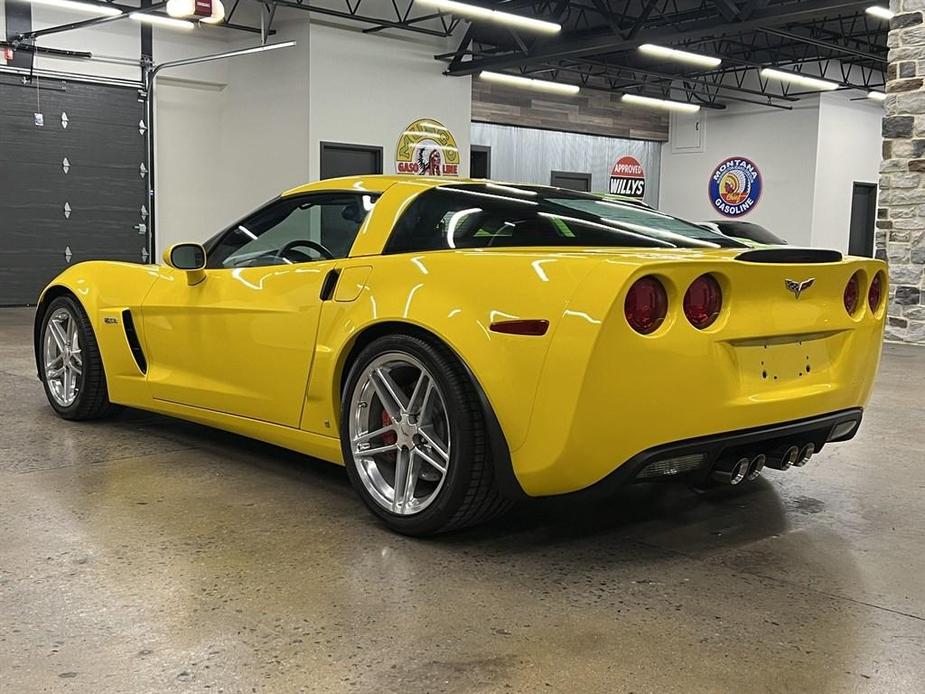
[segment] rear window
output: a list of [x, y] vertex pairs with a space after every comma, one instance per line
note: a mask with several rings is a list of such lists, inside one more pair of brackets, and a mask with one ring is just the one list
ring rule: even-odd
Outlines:
[[437, 250], [503, 247], [596, 247], [698, 248], [743, 247], [739, 242], [699, 226], [656, 211], [641, 204], [543, 186], [509, 186], [488, 183], [437, 187], [420, 194], [402, 215], [393, 230], [383, 253], [398, 253]]

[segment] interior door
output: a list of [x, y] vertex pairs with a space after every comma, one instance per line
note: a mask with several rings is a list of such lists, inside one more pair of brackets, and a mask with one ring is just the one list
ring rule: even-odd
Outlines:
[[877, 188], [875, 184], [854, 182], [852, 193], [852, 203], [850, 216], [849, 255], [859, 256], [874, 257], [874, 242]]
[[190, 287], [185, 273], [164, 268], [143, 304], [144, 337], [149, 361], [148, 379], [155, 399], [167, 401], [294, 427], [299, 425], [310, 368], [322, 302], [321, 291], [326, 275], [347, 255], [373, 200], [368, 194], [336, 193], [277, 200], [227, 231], [208, 248], [208, 263], [204, 280]]
[[591, 188], [591, 173], [586, 173], [572, 172], [552, 171], [550, 177], [550, 185], [558, 187], [583, 192], [590, 192]]

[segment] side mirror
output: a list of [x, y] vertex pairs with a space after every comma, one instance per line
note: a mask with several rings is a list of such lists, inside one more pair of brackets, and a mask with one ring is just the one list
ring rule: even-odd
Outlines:
[[204, 248], [201, 244], [190, 242], [185, 242], [168, 246], [163, 255], [163, 260], [166, 265], [174, 269], [187, 272], [187, 280], [189, 285], [195, 285], [205, 279], [206, 253]]

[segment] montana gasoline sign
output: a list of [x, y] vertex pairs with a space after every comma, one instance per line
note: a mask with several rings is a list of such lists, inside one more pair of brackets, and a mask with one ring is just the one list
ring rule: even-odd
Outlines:
[[727, 217], [738, 217], [746, 214], [758, 203], [762, 190], [762, 178], [759, 170], [753, 162], [743, 157], [731, 157], [717, 164], [711, 175], [708, 186], [710, 202], [716, 211]]

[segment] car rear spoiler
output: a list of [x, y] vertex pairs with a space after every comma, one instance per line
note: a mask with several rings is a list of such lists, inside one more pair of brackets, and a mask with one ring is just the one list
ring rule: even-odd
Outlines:
[[841, 261], [843, 257], [840, 252], [831, 250], [786, 247], [788, 248], [769, 248], [749, 250], [736, 256], [736, 260], [748, 262], [762, 263], [802, 264], [807, 263], [832, 263]]

